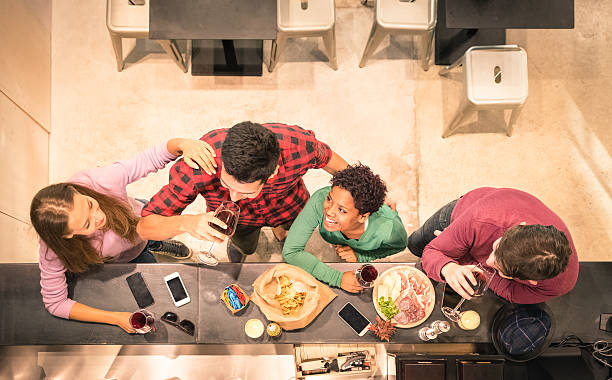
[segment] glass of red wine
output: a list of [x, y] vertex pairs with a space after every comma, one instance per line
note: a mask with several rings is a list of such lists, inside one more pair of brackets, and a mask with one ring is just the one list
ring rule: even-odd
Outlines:
[[[240, 207], [235, 203], [231, 201], [223, 201], [219, 207], [215, 210], [214, 217], [215, 217], [225, 223], [227, 227], [225, 229], [209, 221], [209, 226], [229, 237], [233, 235], [236, 229], [240, 212]], [[214, 241], [207, 252], [200, 252], [197, 256], [200, 262], [210, 266], [214, 266], [218, 264], [218, 259], [211, 253], [215, 244]]]
[[362, 287], [366, 288], [370, 288], [374, 286], [374, 282], [378, 276], [378, 272], [375, 267], [371, 264], [363, 264], [355, 271], [355, 275], [357, 280]]
[[[470, 280], [466, 278], [471, 285], [473, 290], [472, 297], [480, 297], [486, 292], [493, 277], [495, 272], [489, 268], [479, 263], [473, 267], [472, 272], [477, 281], [476, 285], [473, 285]], [[450, 320], [456, 322], [459, 318], [461, 312], [460, 309], [462, 305], [467, 299], [462, 298], [454, 308], [446, 306], [442, 307], [442, 313]]]
[[141, 334], [145, 334], [152, 331], [155, 332], [154, 321], [154, 317], [153, 313], [145, 309], [140, 309], [130, 315], [129, 321], [131, 325], [135, 332]]

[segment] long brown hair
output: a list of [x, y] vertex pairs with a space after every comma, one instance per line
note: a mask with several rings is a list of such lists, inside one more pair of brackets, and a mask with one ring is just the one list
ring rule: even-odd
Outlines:
[[111, 230], [121, 237], [135, 244], [139, 238], [136, 228], [139, 219], [126, 202], [111, 196], [106, 195], [81, 185], [70, 183], [58, 183], [43, 188], [33, 198], [30, 210], [30, 219], [37, 233], [44, 242], [60, 259], [68, 271], [75, 273], [86, 271], [90, 265], [102, 264], [106, 261], [96, 249], [91, 244], [92, 237], [76, 235], [70, 238], [63, 237], [71, 233], [68, 227], [68, 212], [72, 210], [74, 205], [74, 195], [77, 193], [94, 198], [98, 201], [100, 208], [106, 217], [105, 231]]

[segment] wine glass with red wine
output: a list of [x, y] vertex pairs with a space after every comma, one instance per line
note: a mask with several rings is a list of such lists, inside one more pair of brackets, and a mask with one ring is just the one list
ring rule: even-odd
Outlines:
[[130, 315], [129, 321], [131, 325], [135, 332], [141, 334], [145, 334], [152, 331], [155, 331], [154, 322], [154, 317], [153, 313], [145, 309], [140, 309]]
[[365, 288], [370, 288], [374, 286], [374, 282], [378, 276], [378, 272], [375, 267], [371, 264], [364, 264], [357, 269], [355, 273], [356, 278], [360, 285]]
[[[227, 227], [223, 228], [209, 221], [209, 226], [229, 237], [233, 235], [236, 229], [240, 212], [240, 207], [235, 203], [231, 201], [223, 201], [219, 207], [215, 210], [214, 217], [215, 217], [225, 223]], [[210, 266], [214, 266], [218, 264], [218, 259], [211, 253], [215, 244], [214, 241], [207, 252], [199, 252], [198, 257], [199, 261]]]
[[[472, 297], [480, 297], [486, 292], [493, 277], [495, 272], [479, 263], [471, 270], [477, 282], [474, 286], [470, 280], [466, 278], [472, 287], [473, 291]], [[463, 297], [453, 309], [447, 306], [442, 307], [442, 313], [450, 320], [455, 322], [459, 319], [460, 311], [460, 307], [467, 300]]]

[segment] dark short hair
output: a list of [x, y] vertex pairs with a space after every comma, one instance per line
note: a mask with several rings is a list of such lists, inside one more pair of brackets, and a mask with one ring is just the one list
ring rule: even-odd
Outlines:
[[519, 225], [511, 227], [503, 234], [495, 253], [496, 261], [504, 275], [524, 280], [542, 280], [552, 278], [565, 270], [572, 252], [569, 242], [565, 234], [553, 226], [537, 225]]
[[368, 166], [359, 163], [352, 166], [350, 165], [343, 170], [335, 173], [331, 180], [332, 186], [337, 186], [349, 192], [353, 198], [354, 204], [360, 214], [370, 213], [374, 213], [383, 205], [387, 190], [386, 186], [379, 175], [375, 175]]
[[229, 129], [221, 149], [221, 157], [224, 169], [230, 175], [240, 182], [245, 183], [252, 183], [258, 181], [265, 182], [274, 172], [278, 164], [280, 153], [280, 147], [276, 135], [272, 132], [259, 124], [246, 121], [235, 125]]

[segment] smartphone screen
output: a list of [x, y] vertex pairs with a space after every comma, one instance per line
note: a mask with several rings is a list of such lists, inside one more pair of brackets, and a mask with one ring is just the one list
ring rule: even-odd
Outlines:
[[175, 303], [177, 303], [187, 298], [188, 296], [180, 278], [181, 277], [175, 277], [167, 281], [168, 287], [170, 291]]
[[145, 283], [141, 273], [137, 272], [127, 277], [126, 280], [131, 291], [137, 303], [139, 308], [145, 308], [153, 304], [154, 300], [150, 292]]
[[351, 303], [347, 303], [339, 312], [339, 316], [358, 334], [362, 335], [366, 329], [370, 324], [370, 321], [357, 310]]

